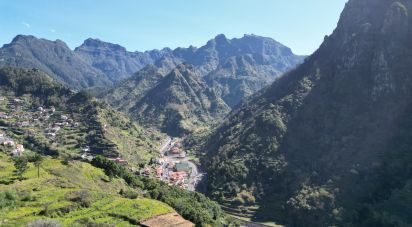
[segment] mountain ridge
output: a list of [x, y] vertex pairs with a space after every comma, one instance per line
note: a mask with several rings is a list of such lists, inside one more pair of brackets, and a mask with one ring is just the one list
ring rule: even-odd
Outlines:
[[[207, 152], [202, 162], [208, 169], [210, 195], [231, 207], [242, 206], [247, 210], [259, 205], [259, 210], [253, 210], [252, 218], [274, 221], [291, 226], [348, 225], [383, 226], [411, 225], [408, 201], [401, 199], [410, 196], [410, 166], [407, 161], [411, 159], [409, 144], [411, 126], [407, 117], [410, 113], [412, 98], [410, 78], [408, 74], [411, 56], [410, 29], [412, 24], [409, 16], [412, 6], [408, 1], [349, 0], [344, 10], [337, 27], [314, 54], [307, 58], [303, 64], [278, 79], [270, 86], [255, 94], [252, 98], [230, 114], [226, 121], [214, 132], [205, 148]], [[405, 207], [401, 211], [395, 207]]]

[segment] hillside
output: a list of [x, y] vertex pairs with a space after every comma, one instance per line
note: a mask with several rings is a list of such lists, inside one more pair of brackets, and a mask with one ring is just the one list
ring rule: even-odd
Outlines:
[[163, 75], [159, 68], [153, 65], [148, 65], [143, 69], [139, 71], [126, 80], [124, 80], [111, 89], [106, 93], [99, 95], [104, 100], [111, 105], [115, 107], [123, 112], [128, 113], [132, 107], [144, 97], [150, 89], [154, 88], [159, 82], [163, 77]]
[[141, 221], [162, 214], [174, 212], [172, 208], [163, 203], [142, 197], [133, 199], [121, 196], [120, 191], [134, 191], [123, 180], [115, 179], [110, 181], [103, 171], [88, 164], [76, 161], [71, 161], [64, 165], [60, 160], [47, 158], [42, 162], [39, 179], [37, 175], [37, 168], [30, 163], [28, 171], [23, 174], [24, 180], [19, 181], [13, 172], [14, 168], [12, 159], [0, 151], [0, 166], [2, 170], [0, 176], [0, 225], [5, 226], [23, 226], [35, 220], [53, 220], [65, 226], [87, 226], [101, 224], [120, 226], [134, 226]]
[[219, 129], [210, 137], [203, 162], [208, 171], [209, 194], [225, 205], [227, 211], [257, 220], [271, 220], [289, 226], [408, 226], [412, 224], [411, 203], [411, 152], [410, 148], [412, 88], [410, 77], [411, 45], [411, 1], [377, 0], [350, 0], [347, 4], [336, 29], [331, 36], [326, 37], [321, 47], [300, 66], [278, 79], [269, 87], [264, 89], [231, 113]]
[[[80, 46], [72, 50], [61, 40], [52, 41], [37, 38], [33, 36], [18, 35], [9, 43], [0, 48], [0, 67], [19, 67], [28, 69], [37, 68], [47, 73], [55, 79], [73, 89], [78, 90], [93, 87], [106, 87], [128, 78], [133, 74], [151, 64], [156, 65], [163, 76], [167, 74], [180, 63], [188, 63], [196, 66], [196, 68], [203, 76], [217, 69], [220, 64], [224, 64], [230, 57], [248, 56], [258, 60], [253, 62], [252, 66], [257, 65], [260, 72], [264, 71], [265, 76], [261, 77], [253, 73], [247, 76], [265, 80], [265, 86], [280, 74], [292, 68], [302, 61], [303, 57], [294, 55], [290, 49], [271, 39], [252, 35], [248, 35], [240, 39], [229, 40], [223, 35], [219, 35], [200, 48], [191, 47], [187, 48], [177, 48], [173, 50], [166, 48], [141, 52], [130, 52], [120, 45], [104, 42], [98, 39], [88, 39]], [[254, 90], [255, 86], [251, 85], [250, 88]]]
[[51, 155], [77, 157], [84, 153], [101, 154], [110, 157], [119, 157], [128, 158], [131, 166], [136, 166], [149, 163], [150, 159], [157, 157], [157, 148], [160, 144], [161, 135], [154, 131], [144, 130], [122, 114], [109, 108], [108, 106], [94, 100], [83, 93], [75, 93], [56, 82], [47, 75], [38, 70], [28, 70], [7, 68], [0, 70], [0, 92], [1, 98], [0, 105], [1, 117], [0, 121], [2, 127], [10, 137], [20, 140], [36, 151]]
[[[165, 54], [152, 65], [146, 67], [129, 78], [117, 84], [107, 92], [99, 92], [98, 96], [115, 108], [124, 112], [136, 119], [144, 125], [156, 127], [164, 132], [181, 135], [204, 126], [210, 126], [210, 117], [215, 118], [215, 124], [232, 108], [248, 97], [269, 84], [282, 73], [293, 68], [303, 60], [302, 56], [294, 55], [290, 49], [272, 39], [253, 35], [246, 35], [239, 39], [228, 39], [223, 35], [219, 35], [200, 48], [191, 47], [187, 48], [177, 48], [173, 52]], [[173, 75], [174, 69], [182, 64], [191, 65], [193, 74], [197, 74], [195, 84], [201, 84], [202, 90], [207, 90], [213, 93], [207, 95], [211, 101], [221, 106], [214, 110], [206, 110], [199, 101], [193, 100], [193, 89], [199, 94], [198, 88], [186, 88], [192, 86], [199, 87], [192, 84], [193, 78], [187, 84], [179, 82], [173, 82], [167, 74]], [[185, 107], [178, 111], [177, 115], [169, 111], [171, 106], [166, 107], [171, 103], [180, 105], [184, 103]], [[163, 109], [167, 109], [168, 113], [162, 110], [157, 109], [153, 106], [159, 106]], [[206, 111], [218, 111], [217, 115]], [[163, 123], [165, 115], [168, 122]], [[170, 91], [175, 91], [173, 95]], [[189, 108], [190, 112], [185, 108]]]
[[21, 226], [36, 219], [53, 219], [67, 226], [93, 226], [97, 224], [126, 226], [137, 225], [140, 221], [160, 222], [169, 221], [191, 223], [186, 221], [175, 212], [199, 226], [226, 222], [225, 217], [218, 205], [200, 194], [173, 187], [147, 176], [139, 176], [140, 171], [145, 167], [151, 168], [154, 158], [158, 157], [159, 134], [154, 131], [144, 130], [122, 115], [88, 96], [85, 92], [74, 93], [58, 83], [39, 70], [5, 68], [0, 70], [0, 170], [0, 217], [1, 225], [12, 226]]
[[167, 55], [155, 62], [155, 65], [167, 72], [175, 66], [181, 63], [192, 64], [202, 77], [204, 77], [208, 85], [218, 91], [226, 103], [232, 107], [238, 104], [241, 100], [258, 91], [265, 86], [270, 84], [277, 77], [288, 70], [292, 69], [303, 61], [304, 57], [295, 55], [289, 48], [270, 38], [253, 35], [246, 35], [241, 38], [228, 39], [225, 35], [221, 34], [210, 40], [205, 45], [198, 48], [193, 47], [185, 48], [177, 48], [171, 54]]
[[206, 83], [202, 79], [194, 70], [191, 66], [183, 64], [175, 68], [171, 73], [166, 76], [153, 88], [146, 93], [130, 110], [131, 116], [139, 122], [145, 125], [154, 126], [171, 135], [180, 135], [188, 133], [199, 127], [205, 126], [211, 123], [215, 120], [221, 118], [227, 113], [229, 109], [223, 101], [217, 97], [213, 90], [207, 87]]
[[33, 36], [26, 36], [20, 35], [15, 37], [11, 43], [3, 46], [0, 50], [0, 67], [17, 67], [29, 69], [36, 68], [41, 70], [47, 73], [60, 82], [76, 89], [98, 86], [106, 86], [112, 83], [105, 74], [89, 65], [75, 54], [73, 52], [64, 42], [59, 40], [51, 41], [43, 39], [39, 39]]

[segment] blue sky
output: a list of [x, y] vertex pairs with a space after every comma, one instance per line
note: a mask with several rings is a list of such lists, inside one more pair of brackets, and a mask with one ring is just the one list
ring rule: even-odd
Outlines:
[[270, 37], [290, 47], [296, 54], [309, 54], [318, 48], [324, 37], [332, 32], [335, 27], [346, 0], [0, 0], [0, 7], [3, 11], [0, 15], [0, 45], [8, 43], [18, 34], [29, 34], [53, 40], [60, 39], [64, 41], [72, 48], [78, 46], [87, 38], [91, 37], [122, 45], [131, 51], [137, 50], [141, 51], [166, 47], [174, 48], [179, 46], [186, 47], [190, 45], [200, 46], [218, 34], [224, 33], [228, 38], [241, 37], [245, 34], [253, 34]]

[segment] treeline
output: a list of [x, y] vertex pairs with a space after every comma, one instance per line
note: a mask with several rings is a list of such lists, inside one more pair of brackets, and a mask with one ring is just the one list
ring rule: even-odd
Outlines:
[[2, 68], [0, 71], [0, 85], [1, 89], [10, 92], [12, 92], [18, 97], [29, 93], [32, 97], [35, 104], [36, 102], [38, 106], [42, 105], [53, 106], [60, 106], [66, 102], [74, 93], [44, 73], [36, 69], [29, 70], [25, 69], [15, 68]]

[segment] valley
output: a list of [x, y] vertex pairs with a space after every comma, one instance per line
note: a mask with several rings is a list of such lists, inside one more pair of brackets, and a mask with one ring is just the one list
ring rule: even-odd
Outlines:
[[199, 171], [199, 166], [187, 157], [187, 152], [182, 149], [181, 144], [181, 138], [174, 138], [168, 137], [161, 147], [160, 152], [160, 157], [157, 161], [159, 165], [156, 169], [156, 177], [161, 180], [175, 186], [179, 186], [190, 191], [195, 191], [196, 187], [201, 180], [205, 173]]
[[309, 56], [295, 54], [290, 48], [271, 38], [250, 34], [235, 39], [220, 34], [199, 45], [131, 52], [121, 45], [90, 37], [72, 48], [60, 39], [54, 41], [29, 35], [18, 35], [9, 43], [0, 48], [0, 226], [55, 227], [67, 226], [84, 227], [142, 226], [151, 227], [223, 227], [288, 226], [292, 227], [349, 226], [405, 227], [412, 225], [412, 79], [412, 2], [408, 0], [348, 0], [332, 33], [324, 38], [318, 49]]

